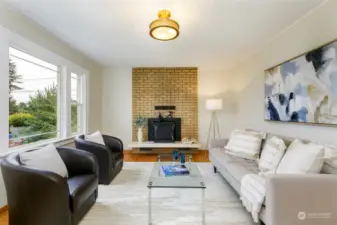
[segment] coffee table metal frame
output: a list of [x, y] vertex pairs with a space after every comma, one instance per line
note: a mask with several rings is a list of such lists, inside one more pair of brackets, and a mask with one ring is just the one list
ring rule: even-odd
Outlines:
[[[157, 162], [160, 162], [164, 159], [168, 159], [166, 158], [170, 159], [171, 162], [173, 159], [173, 155], [171, 154], [165, 153], [161, 153], [163, 154], [158, 154], [157, 158]], [[192, 154], [184, 153], [186, 162], [187, 162], [191, 163], [192, 161], [193, 156]], [[179, 150], [178, 153], [180, 153]], [[177, 161], [176, 161], [177, 163], [179, 162]]]
[[151, 176], [147, 186], [149, 191], [148, 194], [148, 225], [152, 225], [152, 188], [182, 188], [201, 189], [201, 198], [202, 220], [202, 225], [205, 225], [205, 192], [206, 186], [196, 164], [191, 162], [184, 164], [190, 169], [190, 175], [186, 176], [179, 176], [165, 177], [161, 171], [161, 166], [165, 165], [169, 165], [178, 164], [175, 162], [156, 162], [151, 174]]

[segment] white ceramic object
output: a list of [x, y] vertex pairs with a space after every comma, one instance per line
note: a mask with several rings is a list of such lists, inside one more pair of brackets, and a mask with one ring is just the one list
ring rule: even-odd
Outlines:
[[138, 128], [138, 142], [141, 143], [143, 142], [143, 129], [142, 128]]

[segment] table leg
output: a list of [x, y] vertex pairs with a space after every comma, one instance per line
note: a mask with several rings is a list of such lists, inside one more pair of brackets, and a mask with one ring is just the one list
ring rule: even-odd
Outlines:
[[152, 215], [151, 206], [151, 200], [152, 202], [151, 197], [152, 199], [151, 192], [151, 188], [149, 188], [148, 204], [148, 224], [150, 225], [152, 224], [152, 220], [151, 215], [152, 217], [151, 213]]
[[202, 203], [201, 201], [202, 209], [202, 225], [206, 225], [205, 218], [205, 188], [203, 188], [202, 191]]

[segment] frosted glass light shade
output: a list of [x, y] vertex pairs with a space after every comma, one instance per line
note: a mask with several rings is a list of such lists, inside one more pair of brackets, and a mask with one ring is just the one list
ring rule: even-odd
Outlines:
[[210, 111], [222, 110], [221, 109], [223, 108], [222, 99], [210, 99], [206, 100], [206, 109]]
[[167, 41], [172, 40], [178, 37], [179, 35], [179, 24], [174, 20], [170, 19], [172, 13], [168, 10], [163, 9], [158, 12], [158, 19], [153, 21], [150, 25], [150, 35], [155, 39], [163, 41]]
[[153, 28], [153, 30], [151, 32], [151, 36], [156, 39], [159, 40], [165, 41], [166, 40], [171, 40], [177, 37], [178, 33], [178, 31], [173, 28], [169, 27], [156, 27], [158, 28]]

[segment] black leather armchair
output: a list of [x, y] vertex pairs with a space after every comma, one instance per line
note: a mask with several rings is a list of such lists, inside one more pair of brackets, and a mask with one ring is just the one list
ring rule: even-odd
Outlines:
[[8, 156], [1, 162], [1, 167], [7, 194], [8, 207], [9, 213], [9, 225], [76, 225], [95, 203], [98, 193], [97, 189], [98, 185], [98, 167], [96, 158], [92, 154], [75, 149], [62, 147], [57, 149], [67, 168], [69, 177], [64, 178], [55, 173], [25, 166], [21, 164], [18, 153], [15, 153]]
[[115, 137], [110, 136], [106, 135], [102, 135], [106, 146], [88, 141], [84, 140], [84, 135], [80, 135], [75, 138], [75, 142], [76, 148], [82, 150], [87, 151], [93, 154], [97, 157], [99, 166], [99, 183], [102, 184], [108, 185], [123, 168], [123, 160], [124, 156], [123, 151], [123, 144], [121, 140]]

